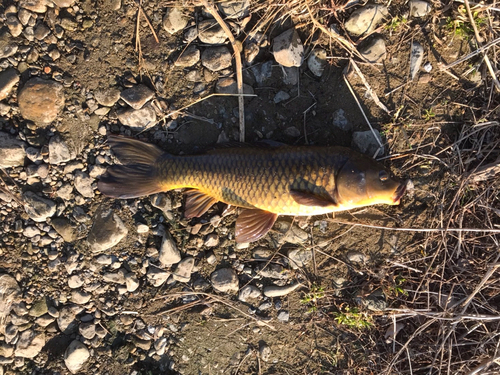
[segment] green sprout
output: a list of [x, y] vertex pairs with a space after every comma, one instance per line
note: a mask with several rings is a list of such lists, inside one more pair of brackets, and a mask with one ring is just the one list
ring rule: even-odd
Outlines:
[[347, 326], [350, 328], [361, 329], [365, 329], [373, 327], [373, 319], [366, 313], [360, 312], [358, 308], [354, 307], [347, 307], [337, 313], [334, 313], [334, 319], [338, 324]]
[[407, 296], [408, 292], [404, 289], [403, 285], [407, 280], [403, 277], [399, 275], [395, 278], [393, 285], [392, 283], [392, 285], [388, 287], [388, 293], [386, 294], [392, 294], [396, 296], [397, 297], [401, 295]]
[[317, 311], [317, 304], [318, 300], [325, 297], [324, 288], [320, 286], [313, 284], [308, 294], [307, 292], [302, 299], [299, 301], [303, 304], [308, 305], [312, 304], [313, 305], [308, 308], [308, 313], [313, 313]]
[[428, 121], [436, 116], [436, 114], [434, 112], [432, 107], [428, 109], [426, 109], [425, 108], [424, 113], [422, 117], [426, 120], [424, 121]]
[[392, 18], [391, 22], [386, 25], [386, 29], [387, 29], [391, 31], [395, 31], [401, 26], [407, 23], [408, 21], [409, 20], [405, 17], [395, 16], [397, 17]]

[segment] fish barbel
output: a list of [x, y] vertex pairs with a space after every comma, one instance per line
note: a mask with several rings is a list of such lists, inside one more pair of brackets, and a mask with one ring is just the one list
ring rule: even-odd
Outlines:
[[180, 188], [189, 188], [186, 192], [185, 217], [189, 218], [202, 216], [215, 202], [219, 201], [243, 208], [236, 222], [235, 238], [237, 242], [253, 242], [265, 235], [272, 227], [278, 215], [315, 215], [377, 204], [398, 204], [407, 187], [393, 178], [388, 170], [379, 163], [348, 148], [307, 146], [253, 147], [245, 144], [240, 147], [220, 148], [201, 155], [175, 156], [164, 152], [156, 146], [134, 139], [116, 136], [108, 136], [108, 143], [121, 164], [110, 166], [98, 183], [99, 190], [105, 195], [116, 198], [134, 198]]

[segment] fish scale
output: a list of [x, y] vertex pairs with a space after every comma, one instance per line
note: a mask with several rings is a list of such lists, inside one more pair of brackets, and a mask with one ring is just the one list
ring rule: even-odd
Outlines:
[[313, 189], [313, 193], [319, 193], [325, 176], [332, 175], [346, 162], [350, 153], [343, 149], [332, 147], [282, 147], [266, 149], [250, 149], [242, 148], [217, 150], [204, 155], [184, 156], [171, 156], [157, 164], [161, 183], [165, 190], [169, 190], [181, 187], [197, 189], [224, 203], [250, 208], [257, 208], [283, 215], [312, 215], [332, 211], [321, 207], [299, 205], [290, 194], [290, 187], [294, 186], [299, 190]]

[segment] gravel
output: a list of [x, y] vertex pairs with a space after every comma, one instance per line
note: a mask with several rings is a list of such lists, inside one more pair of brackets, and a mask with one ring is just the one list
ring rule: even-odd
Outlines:
[[26, 143], [17, 139], [9, 134], [0, 131], [0, 168], [7, 168], [16, 166], [20, 166], [24, 165], [26, 155], [25, 146], [26, 148]]
[[16, 70], [12, 68], [9, 68], [4, 71], [0, 73], [0, 100], [3, 100], [8, 97], [11, 92], [13, 88], [19, 81], [19, 76]]

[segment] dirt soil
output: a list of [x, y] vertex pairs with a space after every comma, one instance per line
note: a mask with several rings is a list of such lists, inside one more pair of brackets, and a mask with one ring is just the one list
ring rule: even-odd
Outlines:
[[[160, 246], [159, 236], [138, 240], [135, 223], [142, 221], [153, 227], [162, 222], [170, 231], [183, 254], [195, 256], [196, 266], [190, 282], [153, 287], [143, 276], [139, 291], [122, 295], [113, 289], [95, 299], [98, 309], [113, 303], [121, 313], [101, 318], [108, 335], [91, 350], [91, 357], [81, 374], [467, 374], [486, 360], [498, 357], [497, 320], [467, 320], [464, 315], [496, 316], [499, 282], [494, 275], [474, 296], [472, 304], [453, 310], [443, 300], [457, 299], [461, 305], [473, 292], [498, 254], [498, 233], [476, 233], [397, 231], [372, 227], [411, 228], [500, 228], [498, 177], [472, 185], [463, 182], [475, 168], [495, 161], [499, 157], [497, 116], [498, 96], [478, 55], [449, 69], [442, 68], [476, 49], [471, 36], [464, 37], [450, 28], [447, 19], [462, 16], [457, 3], [432, 2], [433, 10], [426, 18], [401, 18], [409, 13], [407, 3], [390, 1], [388, 18], [377, 31], [384, 37], [388, 55], [381, 63], [371, 64], [355, 60], [369, 85], [390, 113], [383, 111], [369, 95], [359, 75], [351, 71], [347, 76], [370, 124], [382, 134], [386, 150], [382, 160], [401, 180], [411, 180], [411, 187], [399, 206], [376, 206], [333, 215], [305, 218], [284, 218], [280, 220], [302, 228], [310, 237], [300, 244], [283, 243], [276, 227], [263, 239], [244, 248], [237, 248], [232, 235], [236, 215], [225, 216], [216, 228], [209, 221], [224, 212], [225, 206], [219, 203], [200, 219], [184, 220], [182, 193], [167, 193], [173, 204], [170, 218], [151, 204], [150, 198], [119, 201], [97, 195], [86, 209], [90, 217], [102, 206], [115, 208], [130, 230], [127, 238], [105, 253], [124, 259], [131, 271], [138, 271], [150, 248]], [[64, 43], [74, 45], [75, 64], [63, 56], [56, 61], [39, 61], [33, 66], [43, 78], [59, 73], [73, 82], [66, 91], [66, 108], [59, 123], [37, 133], [43, 146], [54, 132], [67, 134], [89, 158], [83, 162], [91, 164], [107, 140], [97, 129], [105, 126], [109, 133], [124, 134], [148, 141], [173, 154], [201, 152], [222, 140], [239, 140], [238, 103], [237, 97], [213, 97], [191, 104], [213, 92], [221, 73], [210, 72], [199, 63], [189, 68], [175, 67], [175, 61], [186, 46], [182, 32], [170, 36], [161, 25], [167, 8], [181, 3], [144, 1], [143, 8], [159, 38], [158, 44], [143, 17], [139, 29], [143, 61], [140, 65], [135, 47], [137, 4], [126, 0], [118, 10], [113, 10], [113, 1], [76, 1], [83, 19], [93, 19], [92, 27], [65, 33]], [[352, 146], [352, 132], [370, 130], [343, 77], [349, 67], [349, 55], [340, 45], [304, 21], [297, 28], [308, 55], [313, 47], [323, 47], [329, 59], [322, 77], [313, 76], [305, 63], [300, 67], [298, 84], [284, 84], [284, 69], [275, 62], [269, 47], [262, 48], [253, 67], [273, 60], [272, 76], [259, 86], [249, 66], [243, 66], [244, 82], [252, 86], [256, 95], [245, 99], [246, 142], [269, 139], [289, 144]], [[115, 86], [125, 87], [129, 81], [142, 82], [155, 91], [155, 99], [164, 104], [164, 119], [140, 134], [121, 125], [117, 119], [118, 104], [101, 118], [87, 110], [89, 93]], [[41, 288], [37, 293], [57, 300], [68, 276], [63, 270], [58, 281], [44, 273], [50, 260], [45, 256], [29, 256], [25, 247], [8, 248], [0, 260], [2, 271], [18, 276], [22, 290], [34, 283]], [[262, 302], [240, 302], [236, 295], [215, 293], [206, 282], [215, 269], [239, 266], [240, 286], [303, 283], [303, 287], [284, 297], [269, 299], [270, 307], [261, 311], [256, 309]], [[37, 360], [26, 360], [24, 366], [5, 365], [6, 373], [69, 374], [63, 360], [64, 349], [75, 336], [53, 334]], [[165, 355], [148, 356], [148, 351], [137, 348], [121, 318], [128, 313], [150, 326], [163, 326], [171, 334]], [[423, 63], [430, 63], [432, 70], [427, 74], [422, 68], [413, 82], [409, 79], [411, 42], [419, 41], [425, 50]], [[288, 251], [299, 248], [313, 249], [314, 259], [304, 267], [292, 269], [287, 260]], [[76, 252], [81, 262], [89, 265], [94, 256], [84, 239], [60, 249], [64, 257]], [[498, 11], [483, 11], [485, 43], [497, 38]], [[270, 40], [300, 20], [292, 17], [268, 23], [265, 36]], [[217, 261], [211, 265], [205, 260], [210, 250], [199, 246], [210, 232], [219, 235], [220, 245], [212, 249]], [[252, 3], [247, 33], [265, 14], [259, 2]], [[334, 116], [341, 109], [353, 130], [345, 132], [334, 125]], [[2, 125], [4, 130], [22, 131], [28, 124], [20, 116]], [[184, 4], [192, 25], [203, 16], [201, 7]], [[271, 261], [253, 258], [256, 248], [268, 249], [273, 255]], [[186, 79], [187, 72], [198, 71], [203, 87]], [[275, 104], [276, 93], [286, 91], [291, 98]], [[402, 324], [394, 342], [387, 332], [397, 324]], [[341, 24], [350, 15], [351, 9], [336, 12]], [[5, 221], [12, 224], [22, 214], [18, 208]], [[198, 222], [205, 228], [197, 236], [189, 233]], [[279, 311], [289, 311], [288, 322], [277, 319]], [[261, 352], [266, 345], [272, 350], [268, 360]], [[235, 62], [226, 75], [235, 78]], [[184, 106], [190, 106], [174, 116], [166, 116]], [[21, 86], [29, 77], [29, 69], [21, 78]], [[348, 255], [362, 254], [361, 263]], [[492, 361], [488, 374], [499, 369]], [[327, 25], [334, 17], [319, 19]], [[83, 108], [83, 116], [70, 108]], [[59, 17], [69, 12], [62, 8]]]

